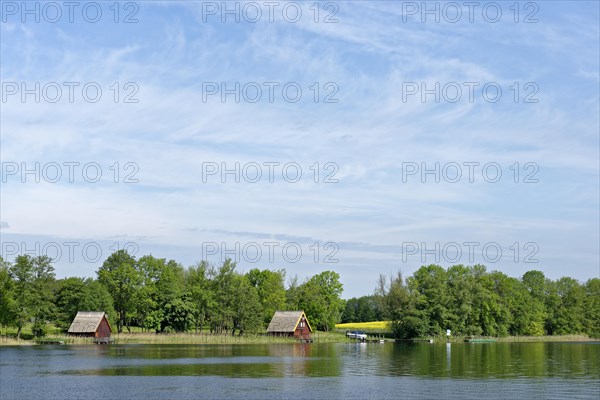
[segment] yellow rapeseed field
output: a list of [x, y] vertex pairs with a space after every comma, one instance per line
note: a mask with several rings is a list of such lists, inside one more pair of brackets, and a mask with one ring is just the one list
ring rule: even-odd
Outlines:
[[353, 330], [369, 330], [383, 332], [389, 330], [389, 321], [372, 321], [374, 322], [350, 323], [336, 324], [336, 329]]

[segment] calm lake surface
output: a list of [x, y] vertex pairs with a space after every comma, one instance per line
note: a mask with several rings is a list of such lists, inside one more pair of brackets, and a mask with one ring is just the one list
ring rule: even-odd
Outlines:
[[208, 399], [413, 399], [417, 398], [430, 399], [466, 398], [477, 399], [600, 399], [600, 343], [492, 343], [470, 344], [314, 344], [220, 345], [150, 345], [26, 346], [0, 347], [0, 399]]

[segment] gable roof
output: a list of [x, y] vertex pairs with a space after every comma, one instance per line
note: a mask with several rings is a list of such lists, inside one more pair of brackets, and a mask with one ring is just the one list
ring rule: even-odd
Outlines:
[[[85, 312], [79, 311], [73, 321], [67, 333], [92, 333], [96, 331], [101, 322], [103, 318], [107, 318], [105, 312]], [[108, 323], [110, 331], [112, 331], [109, 324]]]
[[304, 312], [302, 311], [276, 311], [267, 329], [267, 332], [279, 332], [292, 333], [295, 331], [298, 324], [303, 316], [306, 320], [309, 329], [312, 333], [312, 329]]

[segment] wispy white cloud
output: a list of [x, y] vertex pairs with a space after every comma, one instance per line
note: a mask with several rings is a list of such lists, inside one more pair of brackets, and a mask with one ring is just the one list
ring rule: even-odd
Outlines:
[[[390, 2], [351, 2], [340, 4], [338, 24], [323, 24], [304, 19], [297, 23], [222, 24], [216, 20], [204, 24], [198, 4], [143, 3], [143, 17], [135, 26], [111, 26], [115, 30], [105, 37], [97, 36], [102, 27], [2, 23], [2, 81], [97, 82], [104, 90], [100, 102], [21, 102], [13, 99], [2, 104], [2, 162], [97, 162], [103, 167], [104, 179], [96, 185], [84, 181], [30, 184], [12, 176], [1, 192], [3, 218], [10, 221], [11, 233], [108, 239], [116, 236], [134, 239], [193, 263], [197, 247], [205, 241], [262, 239], [334, 241], [347, 244], [343, 259], [348, 268], [349, 294], [361, 294], [355, 278], [371, 259], [383, 258], [382, 273], [397, 268], [399, 253], [391, 247], [407, 241], [497, 240], [507, 247], [514, 241], [536, 241], [549, 257], [544, 266], [550, 275], [564, 265], [555, 247], [583, 258], [579, 279], [597, 274], [598, 245], [586, 240], [597, 235], [597, 226], [588, 221], [598, 215], [598, 95], [590, 83], [598, 82], [598, 22], [575, 8], [564, 14], [548, 5], [539, 24], [403, 24], [399, 8]], [[202, 181], [203, 163], [261, 163], [274, 161], [300, 163], [305, 177], [294, 185], [281, 180], [259, 183]], [[253, 103], [202, 99], [202, 82], [237, 82], [298, 82], [304, 90], [301, 102], [263, 101]], [[419, 176], [402, 182], [402, 163], [472, 162], [501, 164], [504, 179], [496, 185], [485, 182], [480, 176], [472, 183], [422, 183]], [[489, 104], [479, 97], [473, 102], [402, 101], [402, 86], [407, 82], [445, 83], [447, 82], [497, 82], [504, 90], [502, 102]], [[139, 167], [137, 184], [111, 183], [111, 164], [133, 162]], [[514, 162], [538, 164], [540, 184], [512, 183]], [[513, 83], [538, 82], [538, 104], [511, 101]], [[338, 86], [338, 104], [313, 103], [311, 85], [333, 82]], [[311, 165], [336, 163], [338, 184], [313, 183]], [[129, 92], [122, 85], [131, 81], [139, 87], [134, 104], [114, 103], [112, 84], [118, 81], [120, 100]], [[500, 267], [523, 272], [531, 265], [505, 263]], [[570, 233], [557, 244], [556, 232]], [[567, 92], [568, 87], [578, 88], [578, 95]]]

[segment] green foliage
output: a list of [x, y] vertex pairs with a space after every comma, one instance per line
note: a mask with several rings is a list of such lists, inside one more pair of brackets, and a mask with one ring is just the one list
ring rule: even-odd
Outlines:
[[424, 266], [415, 272], [413, 276], [408, 279], [408, 287], [414, 299], [414, 306], [417, 312], [423, 315], [427, 322], [426, 334], [431, 335], [438, 335], [442, 333], [458, 319], [457, 313], [452, 313], [449, 307], [451, 308], [452, 297], [448, 288], [448, 278], [446, 270], [439, 266], [435, 265]]
[[136, 262], [134, 257], [130, 255], [124, 250], [119, 250], [109, 256], [97, 272], [98, 280], [107, 288], [113, 299], [114, 307], [117, 313], [117, 329], [119, 334], [128, 322], [127, 317], [128, 313], [134, 312], [137, 294], [142, 282], [142, 276], [136, 268]]
[[[20, 255], [15, 258], [15, 263], [9, 267], [9, 276], [13, 280], [14, 306], [11, 315], [12, 322], [18, 328], [17, 337], [20, 337], [21, 331], [24, 326], [28, 321], [33, 320], [35, 326], [40, 327], [51, 315], [53, 310], [52, 293], [52, 285], [54, 282], [54, 269], [51, 264], [51, 258], [44, 256], [32, 257], [28, 255]], [[43, 329], [39, 328], [37, 332], [42, 335]]]
[[383, 307], [387, 310], [386, 315], [391, 321], [391, 328], [395, 337], [399, 339], [405, 339], [423, 336], [427, 334], [430, 326], [428, 314], [417, 307], [417, 301], [423, 299], [411, 294], [410, 289], [399, 272], [395, 277], [391, 277], [388, 286], [384, 278], [380, 277], [379, 295], [383, 297]]
[[193, 306], [190, 296], [185, 287], [185, 270], [173, 260], [168, 261], [148, 255], [140, 258], [134, 266], [141, 279], [141, 283], [135, 294], [134, 305], [133, 309], [130, 313], [131, 317], [140, 325], [148, 330], [157, 332], [186, 332], [191, 325]]
[[297, 275], [290, 278], [287, 290], [286, 291], [286, 310], [300, 310], [303, 297], [303, 285], [299, 284], [299, 279]]
[[236, 271], [236, 263], [227, 258], [224, 263], [214, 272], [214, 276], [211, 287], [215, 294], [217, 306], [214, 311], [211, 317], [211, 332], [221, 333], [230, 331], [233, 327], [233, 320], [235, 307]]
[[584, 332], [584, 308], [586, 301], [585, 297], [586, 293], [585, 288], [572, 278], [564, 277], [555, 282], [549, 281], [546, 283], [547, 291], [547, 314], [546, 327], [549, 334], [558, 335], [562, 335], [572, 333], [580, 333]]
[[594, 278], [587, 281], [585, 287], [586, 292], [584, 304], [585, 316], [585, 329], [587, 334], [595, 338], [600, 338], [600, 279]]
[[427, 322], [424, 318], [416, 316], [409, 315], [403, 318], [392, 322], [392, 331], [395, 337], [399, 339], [406, 339], [422, 337], [426, 334], [427, 326]]
[[265, 325], [269, 323], [275, 311], [284, 309], [286, 301], [286, 293], [284, 285], [285, 271], [281, 270], [275, 271], [267, 270], [251, 269], [246, 275], [249, 282], [257, 291], [262, 310], [262, 321]]
[[343, 287], [339, 280], [339, 274], [332, 271], [325, 271], [314, 276], [300, 286], [299, 291], [301, 295], [299, 301], [299, 308], [304, 310], [308, 319], [313, 327], [319, 330], [328, 331], [335, 328], [335, 324], [340, 322], [344, 303], [341, 297]]
[[113, 301], [111, 296], [106, 287], [97, 281], [90, 278], [87, 279], [74, 277], [70, 277], [62, 280], [57, 281], [54, 298], [55, 310], [55, 322], [58, 327], [64, 330], [67, 330], [78, 311], [102, 311], [107, 313], [109, 321], [112, 325], [116, 320], [116, 313], [113, 306]]
[[205, 324], [215, 312], [217, 306], [215, 293], [212, 289], [211, 275], [212, 271], [209, 267], [207, 262], [203, 261], [202, 262], [188, 269], [186, 275], [186, 286], [190, 295], [191, 311], [196, 332], [201, 332]]
[[14, 288], [15, 284], [10, 274], [10, 270], [11, 266], [9, 262], [4, 261], [0, 255], [0, 325], [9, 325], [14, 323], [15, 319], [15, 314], [17, 305], [15, 301], [15, 297]]
[[384, 305], [384, 313], [392, 322], [392, 329], [397, 338], [405, 338], [443, 334], [446, 329], [451, 329], [454, 335], [473, 335], [496, 336], [517, 335], [540, 336], [545, 334], [556, 335], [586, 333], [598, 336], [600, 318], [599, 283], [593, 280], [588, 281], [585, 287], [572, 278], [562, 278], [556, 281], [548, 280], [541, 271], [528, 271], [520, 281], [497, 271], [488, 273], [483, 265], [470, 266], [456, 265], [446, 270], [436, 264], [422, 267], [412, 275], [404, 286], [401, 276], [391, 279], [389, 285], [381, 276], [376, 296], [381, 298]]
[[236, 287], [233, 314], [233, 324], [232, 335], [237, 330], [240, 335], [246, 332], [254, 332], [263, 331], [264, 328], [262, 315], [264, 315], [264, 310], [258, 290], [250, 281], [247, 276], [238, 275], [235, 279], [235, 285]]
[[173, 298], [163, 306], [164, 312], [164, 316], [161, 322], [161, 331], [165, 332], [168, 328], [176, 332], [184, 332], [188, 330], [191, 325], [191, 305], [187, 300], [187, 296]]
[[47, 325], [43, 320], [37, 319], [36, 319], [32, 327], [32, 333], [34, 337], [42, 337], [46, 336], [47, 332]]
[[66, 331], [78, 311], [106, 311], [112, 325], [116, 324], [119, 331], [132, 324], [150, 332], [186, 332], [194, 328], [197, 332], [208, 327], [212, 333], [239, 334], [262, 332], [276, 310], [304, 310], [313, 328], [325, 331], [332, 330], [337, 322], [368, 322], [378, 320], [390, 320], [393, 333], [399, 339], [445, 334], [445, 329], [451, 329], [454, 335], [482, 335], [489, 336], [526, 335], [530, 336], [578, 334], [583, 333], [600, 338], [600, 278], [589, 279], [584, 285], [568, 276], [554, 281], [546, 278], [541, 271], [527, 271], [520, 280], [497, 271], [487, 272], [483, 265], [466, 266], [456, 265], [446, 269], [436, 265], [423, 266], [405, 280], [400, 273], [388, 278], [380, 275], [375, 294], [345, 301], [341, 299], [343, 288], [338, 273], [326, 271], [308, 278], [301, 284], [297, 277], [291, 277], [287, 290], [284, 286], [285, 270], [252, 269], [246, 274], [238, 273], [236, 264], [229, 259], [216, 267], [203, 262], [186, 269], [174, 261], [146, 255], [137, 260], [122, 250], [110, 255], [99, 270], [97, 279], [71, 277], [56, 281], [51, 260], [47, 257], [17, 256], [12, 264], [0, 258], [0, 325], [16, 328], [18, 337], [26, 325], [38, 337], [47, 334], [47, 321]]
[[346, 301], [344, 309], [341, 318], [342, 323], [359, 322], [365, 322], [378, 321], [383, 319], [380, 303], [374, 295], [364, 296], [357, 298], [352, 298]]

